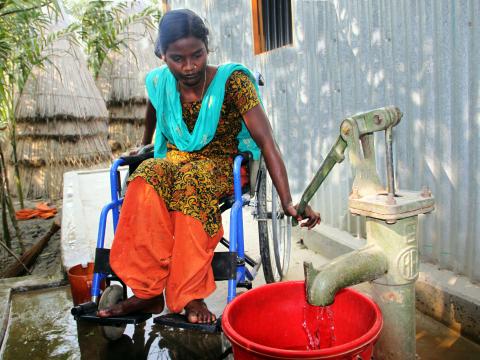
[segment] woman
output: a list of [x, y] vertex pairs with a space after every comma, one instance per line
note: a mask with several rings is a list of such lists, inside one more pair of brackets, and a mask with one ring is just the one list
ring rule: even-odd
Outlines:
[[[285, 166], [272, 135], [272, 130], [259, 99], [251, 72], [240, 64], [208, 65], [208, 30], [200, 17], [190, 10], [175, 10], [166, 13], [160, 21], [155, 53], [167, 64], [147, 74], [146, 85], [149, 99], [146, 116], [146, 126], [143, 141], [144, 145], [151, 143], [155, 128], [155, 158], [143, 162], [131, 176], [110, 256], [110, 264], [115, 273], [132, 289], [134, 296], [112, 307], [98, 312], [101, 317], [116, 316], [137, 311], [160, 313], [164, 306], [164, 291], [168, 308], [173, 312], [180, 312], [184, 309], [188, 321], [203, 323], [214, 321], [216, 317], [208, 309], [203, 299], [213, 292], [215, 287], [211, 265], [214, 250], [223, 234], [218, 199], [232, 192], [233, 186], [232, 172], [234, 155], [240, 151], [250, 150], [256, 159], [262, 153], [286, 214], [302, 220], [292, 203]], [[320, 222], [320, 215], [307, 206], [303, 226], [311, 228]]]

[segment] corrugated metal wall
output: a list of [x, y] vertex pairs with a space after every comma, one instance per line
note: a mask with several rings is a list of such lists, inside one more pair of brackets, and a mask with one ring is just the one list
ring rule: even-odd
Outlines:
[[[299, 196], [326, 155], [338, 133], [339, 124], [344, 117], [357, 112], [391, 104], [399, 107], [405, 115], [394, 131], [397, 188], [419, 190], [425, 185], [430, 187], [436, 199], [436, 212], [422, 218], [419, 233], [421, 254], [424, 260], [435, 262], [442, 268], [466, 275], [476, 282], [480, 280], [480, 161], [480, 22], [480, 1], [476, 0], [324, 0], [293, 0], [294, 45], [257, 56], [253, 55], [250, 0], [172, 0], [172, 8], [189, 7], [205, 17], [212, 31], [212, 62], [239, 61], [264, 73], [267, 85], [264, 90], [266, 107], [288, 167], [293, 193]], [[315, 198], [313, 205], [321, 211], [324, 223], [355, 233], [359, 227], [356, 218], [353, 222], [347, 212], [347, 199], [352, 180], [349, 165], [346, 161], [334, 170]], [[378, 136], [378, 152], [383, 153], [382, 139]], [[380, 164], [379, 170], [383, 175], [384, 167]], [[382, 165], [385, 156], [379, 156]]]

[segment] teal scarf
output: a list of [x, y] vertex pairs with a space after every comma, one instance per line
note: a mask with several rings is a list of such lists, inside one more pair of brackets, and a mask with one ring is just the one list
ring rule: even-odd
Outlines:
[[[188, 152], [200, 150], [213, 139], [216, 131], [225, 94], [225, 85], [232, 72], [239, 70], [248, 75], [254, 84], [258, 95], [259, 91], [255, 78], [251, 71], [241, 64], [229, 63], [219, 66], [215, 75], [204, 95], [198, 117], [192, 133], [190, 133], [182, 117], [182, 108], [176, 80], [166, 65], [155, 69], [148, 73], [146, 79], [146, 86], [149, 99], [156, 110], [157, 121], [153, 155], [157, 158], [165, 158], [167, 150], [167, 141], [175, 145], [179, 150]], [[260, 151], [242, 120], [242, 128], [237, 138], [239, 142], [239, 152], [250, 151], [255, 159], [259, 159]]]

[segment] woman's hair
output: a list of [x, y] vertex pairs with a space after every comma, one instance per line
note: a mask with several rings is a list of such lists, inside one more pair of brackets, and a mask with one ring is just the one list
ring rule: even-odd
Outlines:
[[168, 11], [160, 20], [157, 39], [155, 45], [155, 51], [156, 56], [160, 57], [165, 54], [169, 45], [177, 40], [191, 36], [199, 38], [205, 45], [208, 52], [208, 39], [209, 31], [202, 19], [193, 11], [186, 9]]

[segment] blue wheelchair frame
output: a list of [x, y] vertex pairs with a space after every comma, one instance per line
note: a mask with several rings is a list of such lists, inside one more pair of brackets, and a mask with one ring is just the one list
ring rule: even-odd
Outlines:
[[[243, 283], [247, 280], [252, 281], [255, 277], [245, 266], [246, 260], [244, 244], [243, 217], [243, 206], [249, 203], [249, 200], [243, 198], [242, 190], [240, 169], [244, 160], [244, 155], [237, 155], [234, 160], [233, 170], [234, 184], [234, 201], [231, 207], [230, 220], [230, 241], [223, 245], [230, 247], [228, 252], [235, 253], [237, 257], [236, 268], [236, 279], [232, 279], [228, 280], [228, 289], [227, 302], [231, 301], [235, 298], [237, 285]], [[113, 230], [115, 234], [118, 223], [120, 209], [124, 199], [119, 197], [121, 189], [119, 171], [120, 166], [126, 165], [123, 158], [115, 160], [110, 170], [110, 180], [111, 202], [104, 206], [100, 215], [97, 243], [97, 249], [103, 249], [104, 247], [106, 224], [109, 211], [112, 211], [113, 223]], [[95, 272], [93, 278], [92, 286], [91, 290], [92, 302], [97, 303], [101, 294], [100, 289], [100, 283], [108, 276], [103, 273]]]

